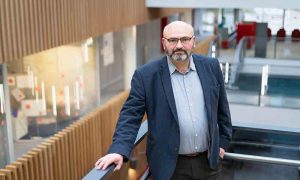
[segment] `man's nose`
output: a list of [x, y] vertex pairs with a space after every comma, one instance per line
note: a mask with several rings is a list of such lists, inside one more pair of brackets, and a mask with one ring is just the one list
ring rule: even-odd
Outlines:
[[180, 48], [184, 46], [182, 45], [181, 41], [182, 40], [178, 40], [177, 45], [176, 43], [176, 48]]

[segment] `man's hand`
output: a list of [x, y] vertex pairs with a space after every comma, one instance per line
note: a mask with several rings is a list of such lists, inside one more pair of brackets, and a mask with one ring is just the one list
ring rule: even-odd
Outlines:
[[222, 148], [220, 148], [219, 157], [220, 155], [221, 159], [223, 159], [225, 152], [226, 151]]
[[119, 170], [120, 170], [121, 167], [123, 163], [123, 156], [119, 154], [113, 153], [112, 154], [108, 154], [98, 160], [95, 164], [96, 169], [100, 169], [105, 170], [110, 164], [115, 163], [116, 165], [116, 169], [115, 167], [114, 171]]

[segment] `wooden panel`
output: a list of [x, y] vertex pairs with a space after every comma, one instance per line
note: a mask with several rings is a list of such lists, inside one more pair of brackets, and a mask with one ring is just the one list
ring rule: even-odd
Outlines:
[[22, 175], [25, 180], [29, 180], [30, 179], [29, 176], [29, 160], [25, 158], [19, 158], [17, 161], [17, 162], [22, 163], [23, 173]]
[[[4, 47], [4, 41], [2, 36], [3, 32], [4, 26], [0, 26], [0, 48], [1, 46], [0, 51], [0, 63], [3, 63], [4, 57], [4, 51], [8, 51], [6, 49], [6, 47]], [[4, 23], [3, 21], [4, 19], [4, 6], [3, 2], [5, 1], [1, 0], [3, 1], [0, 1], [0, 25]]]
[[49, 173], [52, 178], [53, 176], [53, 179], [57, 179], [59, 178], [59, 174], [58, 169], [60, 168], [59, 163], [59, 158], [57, 149], [56, 145], [57, 147], [57, 143], [52, 137], [50, 138], [45, 142], [48, 144], [49, 144], [49, 152], [52, 154], [50, 155], [51, 161], [51, 167], [49, 168], [51, 168], [50, 172], [52, 173]]
[[44, 145], [39, 145], [37, 148], [41, 158], [42, 159], [41, 164], [44, 174], [44, 179], [46, 180], [50, 180], [50, 166], [49, 161], [50, 163], [49, 157], [47, 151], [48, 147]]
[[17, 162], [13, 162], [12, 165], [13, 166], [15, 166], [17, 171], [17, 179], [20, 180], [26, 180], [24, 179], [25, 177], [25, 172], [23, 171], [25, 171], [24, 167], [25, 165], [23, 163], [19, 162], [15, 161]]
[[34, 167], [34, 163], [33, 156], [28, 154], [26, 154], [21, 157], [28, 160], [28, 165], [29, 173], [28, 171], [29, 177], [30, 180], [35, 180], [36, 178], [34, 171], [35, 165]]
[[18, 179], [19, 175], [18, 177], [17, 168], [15, 165], [8, 165], [5, 167], [7, 171], [8, 170], [11, 172], [9, 173], [12, 179]]
[[78, 169], [81, 175], [84, 171], [84, 147], [83, 138], [82, 123], [80, 122], [76, 122], [77, 127], [76, 132], [77, 132], [76, 135], [77, 142], [78, 156], [80, 165]]
[[42, 179], [43, 175], [41, 170], [40, 163], [38, 155], [38, 152], [31, 151], [27, 153], [32, 156], [33, 162], [33, 166], [32, 166], [34, 174], [35, 179], [37, 180]]
[[5, 177], [5, 180], [13, 180], [13, 171], [6, 169], [0, 169], [0, 173], [4, 175], [1, 175]]
[[125, 1], [115, 0], [106, 0], [102, 1], [92, 0], [54, 0], [50, 1], [46, 0], [29, 0], [25, 1], [13, 0], [0, 0], [0, 23], [0, 62], [15, 60], [29, 54], [35, 53], [61, 45], [79, 41], [92, 36], [97, 36], [109, 32], [116, 31], [129, 26], [144, 23], [149, 20], [155, 19], [176, 13], [191, 10], [187, 9], [147, 9], [145, 6], [145, 1], [137, 0], [129, 0]]
[[46, 175], [45, 170], [46, 172], [46, 168], [45, 166], [46, 162], [45, 162], [46, 160], [44, 156], [44, 152], [39, 148], [34, 148], [33, 147], [32, 152], [35, 155], [36, 159], [36, 164], [37, 166], [35, 167], [35, 171], [39, 171], [36, 173], [39, 174], [39, 177], [42, 177], [44, 180], [45, 176], [47, 179]]
[[45, 142], [40, 145], [45, 147], [45, 148], [48, 159], [49, 168], [48, 169], [49, 175], [49, 179], [54, 179], [54, 169], [53, 171], [54, 167], [53, 169], [54, 164], [53, 161], [54, 161], [52, 151], [53, 146], [52, 143], [48, 142]]
[[193, 52], [200, 54], [207, 55], [209, 50], [210, 42], [216, 38], [217, 37], [211, 36], [209, 37], [208, 37], [204, 40], [200, 41], [202, 42], [197, 43], [195, 48], [194, 48]]
[[0, 178], [1, 180], [5, 180], [6, 178], [6, 174], [1, 172], [0, 173]]
[[53, 149], [54, 167], [54, 175], [55, 179], [62, 179], [63, 176], [62, 167], [63, 162], [62, 161], [61, 146], [59, 142], [59, 138], [55, 137], [51, 137], [50, 139], [54, 146]]
[[13, 59], [12, 58], [13, 53], [12, 50], [13, 49], [12, 40], [16, 38], [12, 38], [11, 31], [11, 27], [12, 23], [10, 22], [9, 5], [9, 0], [2, 0], [1, 2], [0, 0], [1, 6], [0, 4], [1, 12], [0, 10], [2, 21], [2, 41], [3, 39], [2, 47], [0, 48], [5, 48], [4, 51], [4, 59], [9, 60]]

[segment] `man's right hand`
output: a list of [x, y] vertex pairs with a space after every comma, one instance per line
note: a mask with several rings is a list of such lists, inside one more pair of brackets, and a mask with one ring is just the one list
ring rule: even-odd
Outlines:
[[115, 163], [116, 165], [115, 169], [114, 170], [114, 171], [119, 170], [120, 170], [121, 167], [123, 163], [123, 156], [119, 154], [113, 153], [112, 154], [108, 154], [98, 160], [95, 164], [96, 169], [100, 169], [105, 170], [110, 164]]

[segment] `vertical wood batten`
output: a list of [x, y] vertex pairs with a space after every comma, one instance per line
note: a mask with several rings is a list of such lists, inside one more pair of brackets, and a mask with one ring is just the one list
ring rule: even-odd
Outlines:
[[14, 0], [10, 0], [8, 3], [8, 16], [10, 24], [10, 29], [11, 33], [10, 37], [9, 41], [10, 40], [12, 44], [11, 49], [12, 54], [11, 55], [11, 59], [8, 60], [12, 60], [15, 59], [18, 55], [18, 46], [16, 40], [19, 38], [17, 34], [16, 21], [16, 19], [17, 15], [16, 10], [17, 12]]
[[3, 44], [3, 39], [2, 35], [3, 37], [2, 26], [2, 17], [1, 19], [2, 15], [1, 10], [2, 12], [1, 5], [2, 5], [0, 0], [0, 63], [3, 63], [4, 57], [4, 52], [3, 54], [4, 49]]
[[62, 17], [61, 17], [63, 21], [62, 22], [63, 31], [62, 32], [63, 40], [63, 44], [65, 44], [69, 41], [67, 40], [70, 39], [70, 35], [67, 28], [68, 28], [68, 26], [67, 21], [68, 23], [67, 14], [68, 14], [67, 7], [67, 0], [62, 0], [62, 9], [61, 7], [62, 13]]
[[42, 51], [41, 47], [42, 47], [41, 43], [41, 39], [40, 36], [41, 38], [40, 24], [39, 17], [40, 19], [39, 1], [41, 0], [33, 0], [33, 5], [34, 19], [33, 24], [34, 22], [33, 37], [32, 36], [34, 42], [35, 40], [36, 46], [36, 51]]
[[11, 24], [12, 24], [9, 19], [10, 18], [9, 11], [9, 0], [4, 0], [2, 1], [3, 5], [3, 8], [0, 10], [4, 13], [2, 15], [3, 19], [2, 23], [3, 42], [3, 47], [1, 48], [5, 47], [4, 55], [7, 61], [12, 59], [13, 52], [12, 51], [12, 41], [10, 41], [11, 37]]
[[29, 8], [29, 0], [24, 3], [22, 0], [22, 5], [21, 5], [23, 10], [22, 13], [22, 21], [24, 25], [24, 29], [23, 30], [22, 35], [24, 35], [24, 39], [25, 43], [24, 44], [25, 54], [31, 54], [32, 52], [32, 47], [31, 49], [32, 43], [31, 45], [30, 27], [30, 23]]
[[24, 158], [19, 158], [18, 161], [19, 162], [23, 164], [23, 171], [24, 169], [23, 174], [24, 172], [23, 176], [25, 180], [31, 179], [29, 177], [29, 160]]
[[35, 25], [34, 18], [34, 13], [33, 9], [34, 7], [34, 3], [33, 1], [35, 0], [28, 0], [28, 9], [27, 14], [28, 12], [28, 18], [27, 22], [29, 25], [28, 31], [30, 35], [29, 38], [28, 45], [27, 43], [28, 47], [32, 47], [30, 49], [30, 53], [38, 52], [36, 47], [37, 45], [34, 39], [34, 29]]
[[11, 8], [11, 13], [13, 18], [14, 16], [13, 22], [14, 26], [13, 29], [13, 33], [14, 31], [13, 37], [17, 37], [15, 38], [16, 40], [14, 46], [14, 55], [13, 59], [16, 59], [16, 57], [20, 57], [23, 54], [22, 49], [23, 49], [22, 44], [23, 37], [21, 35], [22, 28], [20, 18], [21, 20], [20, 13], [20, 7], [19, 9], [20, 3], [16, 2], [16, 0], [11, 0], [12, 5]]
[[51, 5], [51, 9], [50, 13], [51, 19], [50, 25], [52, 30], [51, 38], [53, 43], [53, 47], [57, 46], [59, 44], [58, 41], [58, 28], [57, 30], [58, 26], [57, 13], [56, 3], [58, 2], [56, 0], [52, 0], [51, 2], [50, 0]]
[[19, 33], [21, 37], [21, 41], [20, 46], [21, 46], [20, 48], [21, 52], [20, 56], [22, 56], [22, 54], [26, 54], [27, 53], [26, 36], [25, 19], [25, 13], [24, 8], [25, 10], [24, 3], [23, 1], [18, 1], [21, 3], [17, 3], [19, 10], [19, 12], [20, 14], [18, 18], [19, 20], [20, 29], [19, 27]]
[[49, 32], [48, 24], [49, 20], [48, 21], [47, 11], [49, 8], [48, 4], [48, 0], [43, 0], [40, 2], [42, 2], [41, 6], [42, 16], [41, 15], [42, 22], [41, 27], [42, 25], [42, 34], [44, 43], [42, 44], [44, 44], [44, 48], [42, 49], [49, 49], [51, 47], [49, 41], [50, 39], [48, 31]]

